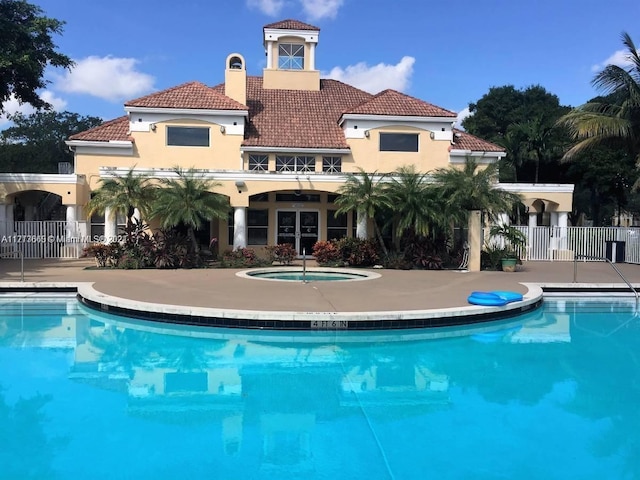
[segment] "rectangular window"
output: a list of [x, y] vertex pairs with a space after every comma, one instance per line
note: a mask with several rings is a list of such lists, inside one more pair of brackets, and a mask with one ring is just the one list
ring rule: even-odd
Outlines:
[[167, 145], [172, 146], [200, 146], [207, 147], [210, 145], [209, 134], [209, 127], [183, 127], [167, 126]]
[[279, 56], [279, 69], [300, 70], [304, 70], [304, 45], [300, 44], [295, 44], [283, 43], [279, 45], [278, 57]]
[[327, 210], [327, 240], [338, 239], [343, 238], [347, 236], [347, 215], [343, 213], [344, 214], [335, 215], [336, 211], [334, 210]]
[[276, 172], [315, 172], [315, 157], [311, 156], [296, 156], [278, 155], [276, 158]]
[[380, 133], [380, 151], [409, 152], [418, 152], [418, 134], [388, 133]]
[[249, 162], [248, 166], [250, 171], [268, 171], [268, 155], [249, 155]]
[[341, 173], [341, 157], [323, 157], [323, 164], [322, 168], [325, 173]]
[[268, 245], [268, 216], [269, 210], [267, 209], [248, 209], [247, 224], [248, 222], [248, 245]]

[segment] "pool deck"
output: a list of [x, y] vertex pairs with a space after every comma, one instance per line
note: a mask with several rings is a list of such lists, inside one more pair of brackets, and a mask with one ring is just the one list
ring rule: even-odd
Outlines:
[[[574, 286], [623, 287], [624, 283], [611, 266], [602, 262], [578, 262], [578, 285], [573, 284], [574, 262], [527, 262], [514, 273], [494, 272], [373, 270], [381, 275], [379, 279], [351, 282], [279, 282], [242, 278], [236, 275], [237, 269], [146, 270], [92, 269], [93, 260], [24, 260], [24, 284], [20, 284], [20, 262], [3, 258], [0, 262], [0, 287], [63, 285], [79, 285], [90, 290], [95, 297], [123, 302], [127, 305], [156, 305], [170, 312], [191, 312], [206, 309], [280, 314], [284, 312], [321, 313], [382, 313], [445, 310], [468, 310], [467, 296], [473, 291], [510, 290], [525, 294], [531, 291], [531, 285], [545, 286], [554, 285]], [[640, 265], [615, 264], [631, 283], [640, 286]]]

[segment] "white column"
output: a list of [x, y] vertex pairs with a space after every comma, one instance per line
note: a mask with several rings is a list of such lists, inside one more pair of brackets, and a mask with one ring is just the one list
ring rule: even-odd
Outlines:
[[558, 212], [557, 224], [559, 228], [560, 243], [559, 248], [566, 250], [568, 248], [567, 241], [568, 216], [568, 212]]
[[65, 234], [65, 238], [68, 239], [71, 237], [78, 237], [77, 220], [77, 211], [78, 207], [75, 205], [66, 205], [66, 217]]
[[528, 225], [530, 228], [537, 227], [537, 213], [533, 212], [531, 213], [529, 213], [529, 220]]
[[115, 213], [112, 213], [111, 209], [107, 208], [104, 213], [104, 217], [105, 225], [104, 234], [105, 238], [104, 243], [110, 243], [116, 241], [117, 235], [117, 230], [116, 217]]
[[247, 244], [247, 207], [234, 207], [234, 218], [233, 241], [233, 249], [236, 250], [240, 248], [246, 248]]
[[356, 237], [359, 239], [368, 239], [368, 224], [367, 226], [368, 220], [367, 215], [363, 212], [357, 211], [357, 216]]
[[134, 223], [141, 222], [141, 214], [139, 209], [138, 208], [134, 208], [133, 218], [132, 218]]
[[271, 69], [273, 68], [272, 64], [273, 60], [273, 41], [268, 41], [267, 44], [267, 58], [266, 67], [267, 69]]
[[559, 226], [558, 221], [558, 212], [550, 212], [550, 225], [554, 227]]
[[315, 70], [315, 53], [316, 43], [310, 43], [309, 56], [309, 63], [308, 70]]

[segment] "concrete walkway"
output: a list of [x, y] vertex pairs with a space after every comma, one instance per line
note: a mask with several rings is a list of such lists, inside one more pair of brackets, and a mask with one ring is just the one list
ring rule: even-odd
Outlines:
[[[25, 282], [66, 283], [93, 282], [95, 290], [108, 295], [138, 301], [169, 305], [266, 311], [331, 312], [355, 312], [435, 309], [467, 306], [467, 296], [473, 291], [512, 290], [524, 293], [528, 290], [521, 283], [554, 284], [573, 282], [574, 266], [572, 262], [527, 262], [514, 273], [495, 272], [421, 271], [375, 270], [382, 278], [367, 281], [349, 282], [271, 282], [237, 277], [234, 269], [152, 270], [138, 270], [86, 269], [94, 264], [92, 260], [25, 260]], [[578, 283], [610, 285], [624, 283], [609, 264], [598, 262], [578, 262]], [[0, 262], [0, 282], [20, 282], [20, 261], [3, 259]], [[631, 283], [640, 285], [640, 265], [615, 264]]]

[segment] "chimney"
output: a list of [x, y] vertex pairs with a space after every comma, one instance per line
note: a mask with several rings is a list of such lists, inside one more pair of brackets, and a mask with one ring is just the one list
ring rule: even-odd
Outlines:
[[225, 74], [225, 95], [235, 100], [244, 105], [246, 105], [247, 100], [246, 95], [247, 81], [245, 63], [244, 57], [237, 53], [233, 53], [227, 56]]

